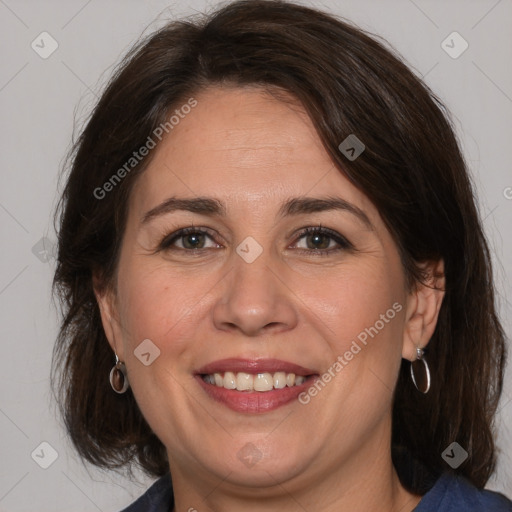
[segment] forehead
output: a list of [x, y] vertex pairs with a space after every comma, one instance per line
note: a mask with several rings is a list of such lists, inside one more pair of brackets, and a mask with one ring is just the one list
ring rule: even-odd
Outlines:
[[184, 197], [213, 196], [229, 203], [233, 207], [245, 208], [250, 205], [261, 210], [290, 197], [299, 196], [339, 195], [365, 209], [370, 216], [376, 214], [374, 207], [365, 195], [351, 184], [334, 165], [322, 144], [311, 121], [299, 103], [289, 95], [275, 97], [261, 88], [209, 88], [194, 97], [198, 104], [181, 118], [154, 150], [153, 160], [138, 181], [132, 196], [132, 207], [139, 211], [145, 211], [172, 195]]

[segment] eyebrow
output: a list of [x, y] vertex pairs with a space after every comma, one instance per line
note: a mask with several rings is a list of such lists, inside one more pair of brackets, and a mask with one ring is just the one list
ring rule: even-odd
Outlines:
[[[278, 211], [278, 217], [281, 218], [289, 216], [335, 210], [347, 211], [355, 216], [367, 226], [371, 230], [375, 229], [365, 212], [351, 203], [339, 197], [331, 197], [300, 197], [292, 198], [283, 203]], [[156, 217], [179, 210], [192, 212], [209, 216], [215, 216], [226, 217], [226, 209], [223, 203], [217, 199], [208, 197], [184, 198], [170, 197], [143, 215], [141, 223], [145, 224]]]

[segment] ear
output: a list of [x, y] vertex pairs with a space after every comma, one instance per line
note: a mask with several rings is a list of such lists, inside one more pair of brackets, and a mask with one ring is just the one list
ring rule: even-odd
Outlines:
[[419, 265], [422, 270], [425, 277], [422, 283], [417, 283], [414, 289], [410, 294], [407, 300], [406, 316], [403, 342], [402, 357], [411, 361], [417, 359], [417, 347], [424, 348], [429, 342], [434, 332], [438, 320], [438, 316], [445, 293], [444, 260], [430, 261]]
[[115, 293], [111, 286], [105, 284], [97, 273], [93, 273], [93, 288], [95, 296], [99, 306], [102, 323], [107, 339], [112, 349], [118, 356], [121, 361], [124, 361], [124, 356], [123, 345], [120, 337], [119, 321]]

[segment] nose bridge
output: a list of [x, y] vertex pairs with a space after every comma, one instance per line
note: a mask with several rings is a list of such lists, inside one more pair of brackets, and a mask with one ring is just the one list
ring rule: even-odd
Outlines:
[[[255, 257], [254, 256], [252, 247], [245, 255], [251, 258], [246, 259], [237, 252], [233, 257], [233, 282], [231, 285], [231, 293], [238, 295], [237, 299], [240, 304], [245, 303], [247, 304], [254, 303], [255, 306], [264, 304], [269, 305], [273, 300], [277, 286], [275, 273], [271, 271], [272, 263], [268, 249]], [[242, 252], [242, 246], [237, 249]]]
[[248, 237], [238, 245], [231, 258], [232, 270], [228, 275], [221, 294], [214, 309], [214, 322], [217, 328], [225, 330], [237, 328], [248, 335], [257, 335], [260, 331], [272, 329], [288, 329], [296, 323], [296, 313], [291, 299], [279, 277], [280, 273], [270, 248], [264, 247], [250, 237]]

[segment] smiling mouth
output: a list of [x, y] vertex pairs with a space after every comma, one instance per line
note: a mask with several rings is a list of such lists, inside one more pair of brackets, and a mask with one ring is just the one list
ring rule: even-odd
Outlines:
[[265, 358], [246, 359], [242, 358], [229, 358], [212, 362], [194, 371], [196, 380], [209, 398], [239, 413], [246, 413], [253, 414], [266, 413], [296, 401], [298, 396], [310, 386], [319, 375], [314, 369], [304, 367], [300, 365], [279, 359]]
[[221, 373], [201, 374], [200, 376], [205, 383], [221, 388], [245, 392], [265, 392], [298, 386], [302, 386], [306, 381], [314, 377], [313, 374], [304, 376], [280, 371], [272, 373], [266, 372], [253, 374], [244, 372], [232, 372], [228, 371]]

